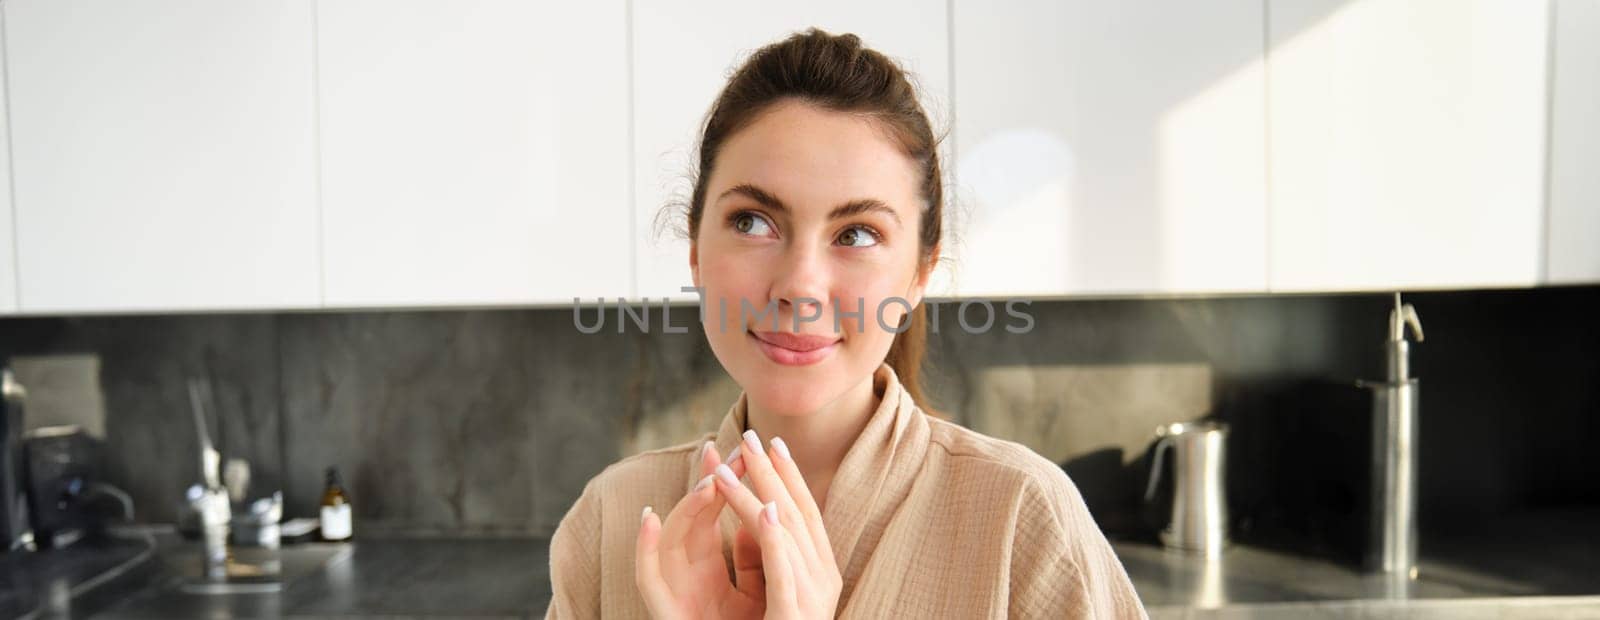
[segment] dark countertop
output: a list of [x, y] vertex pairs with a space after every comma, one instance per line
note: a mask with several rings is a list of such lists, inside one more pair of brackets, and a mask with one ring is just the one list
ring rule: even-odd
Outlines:
[[[196, 594], [181, 589], [199, 547], [168, 529], [156, 530], [154, 554], [140, 541], [85, 541], [62, 551], [1, 556], [0, 617], [15, 617], [56, 603], [55, 615], [116, 618], [241, 617], [314, 617], [384, 615], [439, 615], [519, 618], [540, 617], [550, 597], [547, 540], [530, 537], [419, 536], [415, 533], [367, 534], [353, 542], [287, 545], [281, 554], [286, 583], [275, 592]], [[1113, 542], [1152, 618], [1299, 618], [1303, 617], [1424, 618], [1600, 618], [1600, 537], [1590, 536], [1596, 513], [1580, 513], [1507, 521], [1494, 528], [1423, 540], [1418, 579], [1400, 583], [1344, 565], [1246, 545], [1234, 545], [1213, 562], [1143, 543]], [[119, 566], [128, 568], [112, 578], [99, 576]]]
[[150, 589], [112, 607], [102, 615], [113, 617], [197, 617], [328, 616], [404, 614], [521, 618], [541, 616], [549, 598], [547, 542], [540, 539], [386, 539], [367, 536], [349, 543], [313, 543], [319, 545], [348, 546], [350, 553], [333, 558], [322, 570], [289, 582], [281, 592], [249, 594], [191, 594], [167, 588]]
[[0, 598], [0, 617], [19, 617], [37, 609], [40, 617], [143, 618], [232, 617], [318, 617], [390, 615], [440, 615], [503, 618], [542, 617], [550, 597], [547, 540], [529, 537], [364, 536], [352, 542], [286, 544], [280, 554], [256, 548], [234, 550], [243, 554], [283, 556], [283, 566], [315, 556], [317, 565], [284, 583], [279, 591], [218, 594], [190, 593], [182, 589], [198, 560], [199, 544], [181, 539], [168, 527], [155, 531], [157, 551], [116, 579], [106, 580], [68, 602], [51, 596], [85, 580], [146, 548], [143, 543], [98, 541], [80, 548], [7, 557], [17, 571], [38, 574], [47, 563], [56, 579], [35, 578], [5, 583]]
[[75, 603], [86, 606], [104, 606], [117, 601], [131, 591], [149, 585], [151, 575], [146, 567], [155, 561], [153, 540], [141, 537], [133, 539], [86, 539], [62, 549], [35, 553], [25, 552], [0, 553], [0, 618], [16, 618], [41, 610], [67, 608]]
[[1282, 618], [1323, 617], [1404, 618], [1459, 618], [1465, 616], [1491, 618], [1600, 618], [1600, 582], [1582, 591], [1575, 587], [1580, 579], [1595, 579], [1596, 572], [1557, 575], [1561, 585], [1551, 588], [1530, 579], [1482, 572], [1446, 562], [1423, 560], [1415, 580], [1395, 580], [1382, 575], [1364, 573], [1354, 568], [1270, 550], [1234, 545], [1212, 561], [1143, 543], [1113, 543], [1152, 618]]
[[1511, 516], [1420, 539], [1417, 578], [1397, 580], [1338, 563], [1247, 545], [1233, 545], [1212, 561], [1146, 543], [1114, 542], [1113, 546], [1153, 618], [1296, 618], [1300, 617], [1429, 618], [1600, 618], [1600, 537], [1593, 533], [1600, 520], [1600, 510], [1584, 509]]

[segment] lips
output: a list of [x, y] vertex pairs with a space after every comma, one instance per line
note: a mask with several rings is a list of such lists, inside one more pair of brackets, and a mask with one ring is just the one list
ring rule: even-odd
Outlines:
[[782, 365], [799, 366], [817, 363], [832, 354], [840, 341], [839, 336], [810, 335], [781, 332], [752, 332], [748, 333], [767, 357], [774, 362]]
[[756, 337], [766, 343], [794, 351], [801, 352], [808, 352], [817, 350], [832, 344], [840, 339], [836, 336], [812, 335], [781, 332], [752, 332]]

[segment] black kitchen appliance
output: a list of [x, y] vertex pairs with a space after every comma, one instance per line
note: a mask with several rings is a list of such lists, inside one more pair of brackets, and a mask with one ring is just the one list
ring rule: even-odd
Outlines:
[[100, 443], [79, 426], [55, 426], [33, 429], [24, 434], [23, 442], [25, 466], [24, 483], [29, 506], [30, 522], [37, 546], [42, 549], [66, 546], [102, 524], [103, 518], [89, 500], [96, 495], [100, 453]]

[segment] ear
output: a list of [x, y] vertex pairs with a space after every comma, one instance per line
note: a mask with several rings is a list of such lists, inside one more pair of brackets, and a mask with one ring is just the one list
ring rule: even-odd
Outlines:
[[911, 287], [907, 295], [907, 299], [913, 308], [920, 304], [926, 292], [927, 287], [931, 281], [931, 276], [938, 264], [941, 252], [941, 245], [936, 244], [930, 253], [929, 258], [925, 263], [919, 266]]
[[693, 286], [697, 288], [701, 286], [698, 268], [698, 249], [697, 244], [691, 241], [690, 245], [689, 260], [689, 265], [691, 270]]

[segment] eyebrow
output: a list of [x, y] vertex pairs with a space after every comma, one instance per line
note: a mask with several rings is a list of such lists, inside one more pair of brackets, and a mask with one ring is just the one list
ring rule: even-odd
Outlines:
[[[829, 219], [838, 219], [869, 212], [883, 212], [894, 220], [897, 225], [903, 225], [897, 213], [882, 201], [870, 198], [851, 200], [829, 211]], [[718, 200], [734, 194], [745, 196], [772, 210], [788, 214], [791, 210], [780, 199], [756, 186], [747, 183], [734, 186], [719, 195]]]

